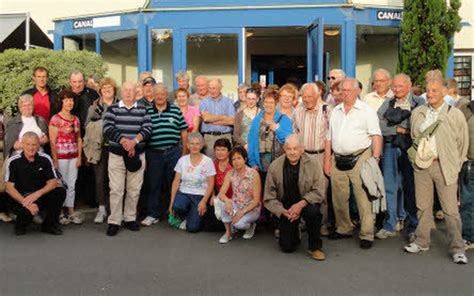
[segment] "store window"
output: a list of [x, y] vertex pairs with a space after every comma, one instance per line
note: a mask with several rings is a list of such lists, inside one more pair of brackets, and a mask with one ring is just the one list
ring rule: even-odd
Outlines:
[[96, 52], [96, 35], [94, 34], [81, 34], [83, 35], [79, 35], [65, 36], [63, 38], [63, 49], [66, 51], [77, 51], [84, 50]]
[[127, 30], [125, 31], [117, 31], [100, 33], [101, 54], [108, 67], [108, 71], [106, 75], [115, 79], [118, 85], [127, 80], [136, 81], [138, 74], [137, 49], [138, 44], [137, 37], [137, 30]]
[[454, 77], [458, 83], [459, 92], [458, 95], [465, 98], [471, 100], [472, 78], [472, 56], [454, 56]]
[[164, 83], [171, 91], [173, 88], [173, 83], [174, 79], [173, 74], [173, 37], [172, 30], [168, 29], [152, 29], [151, 31], [152, 49], [152, 70], [154, 78], [159, 82]]

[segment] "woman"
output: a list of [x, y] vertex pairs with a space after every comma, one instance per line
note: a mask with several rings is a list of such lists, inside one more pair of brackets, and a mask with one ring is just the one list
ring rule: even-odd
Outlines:
[[74, 210], [75, 190], [75, 185], [77, 177], [78, 169], [81, 165], [82, 141], [80, 131], [80, 123], [78, 117], [74, 116], [71, 112], [74, 106], [74, 93], [68, 90], [64, 90], [58, 96], [61, 111], [53, 116], [50, 121], [49, 128], [51, 151], [54, 167], [58, 170], [67, 186], [66, 197], [63, 206], [67, 208], [68, 216], [61, 214], [60, 219], [60, 223], [64, 225], [71, 223], [76, 224], [82, 224], [83, 220]]
[[251, 125], [248, 137], [249, 165], [258, 169], [261, 174], [262, 181], [263, 181], [269, 166], [273, 160], [282, 154], [282, 146], [284, 143], [285, 138], [293, 132], [291, 120], [287, 116], [276, 110], [276, 106], [279, 99], [278, 93], [274, 91], [266, 91], [263, 96], [263, 101], [264, 111], [262, 111], [256, 116]]
[[257, 115], [260, 111], [260, 109], [257, 105], [260, 95], [260, 90], [252, 88], [249, 88], [246, 92], [246, 106], [235, 114], [235, 121], [234, 126], [233, 137], [234, 145], [239, 145], [245, 147], [245, 149], [248, 149], [248, 133], [253, 120]]
[[[222, 215], [222, 222], [224, 223], [226, 231], [224, 235], [219, 239], [219, 243], [228, 243], [232, 238], [232, 233], [231, 226], [238, 230], [245, 230], [243, 237], [245, 239], [251, 239], [254, 235], [256, 226], [256, 222], [260, 215], [261, 205], [260, 201], [261, 191], [261, 184], [260, 177], [257, 171], [251, 168], [246, 165], [247, 159], [247, 152], [243, 147], [237, 146], [231, 151], [230, 156], [233, 167], [226, 175], [224, 182], [219, 193], [219, 199], [223, 202], [219, 204]], [[228, 188], [232, 188], [233, 194], [231, 199], [225, 194]]]
[[[103, 143], [101, 148], [100, 159], [93, 165], [95, 176], [95, 186], [97, 202], [99, 206], [98, 211], [94, 220], [95, 223], [103, 223], [107, 215], [106, 205], [108, 204], [109, 194], [108, 183], [108, 143]], [[108, 77], [100, 80], [98, 90], [100, 96], [99, 100], [96, 100], [89, 108], [85, 125], [86, 127], [86, 137], [90, 136], [88, 133], [88, 128], [89, 124], [97, 124], [101, 125], [108, 107], [117, 102], [116, 98], [117, 88], [116, 81]]]
[[22, 135], [29, 131], [35, 132], [40, 138], [40, 143], [42, 147], [49, 142], [48, 133], [48, 124], [41, 116], [33, 115], [34, 105], [33, 97], [28, 94], [20, 95], [18, 102], [19, 114], [18, 114], [7, 122], [5, 130], [4, 147], [4, 153], [5, 159], [12, 156], [17, 153], [21, 153], [22, 149], [22, 145], [20, 140]]
[[236, 111], [240, 111], [244, 109], [246, 107], [247, 103], [247, 99], [246, 95], [248, 88], [249, 88], [247, 84], [244, 83], [239, 85], [237, 90], [238, 92], [238, 100], [234, 103], [234, 107]]
[[213, 192], [214, 186], [214, 177], [216, 173], [212, 160], [207, 156], [201, 153], [204, 143], [203, 137], [198, 133], [190, 133], [187, 139], [188, 154], [180, 158], [175, 168], [175, 176], [172, 184], [170, 206], [169, 211], [171, 216], [177, 216], [183, 221], [179, 227], [181, 229], [185, 229], [189, 232], [197, 232], [201, 229], [202, 221], [202, 217], [207, 211], [207, 203]]
[[296, 109], [294, 107], [295, 103], [298, 99], [298, 90], [291, 84], [288, 83], [284, 85], [279, 89], [279, 99], [280, 97], [279, 104], [277, 110], [287, 116], [292, 120]]
[[176, 104], [180, 109], [183, 115], [188, 126], [188, 133], [194, 132], [198, 132], [199, 130], [200, 117], [199, 106], [193, 106], [189, 105], [189, 99], [190, 95], [188, 89], [179, 88], [175, 93]]

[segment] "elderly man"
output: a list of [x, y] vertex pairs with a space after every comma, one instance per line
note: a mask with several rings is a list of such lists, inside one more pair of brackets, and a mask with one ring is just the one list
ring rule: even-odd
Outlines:
[[73, 71], [69, 76], [69, 83], [71, 91], [75, 94], [74, 107], [72, 113], [78, 117], [80, 121], [81, 131], [81, 135], [85, 135], [85, 127], [84, 125], [86, 121], [88, 109], [92, 104], [99, 96], [95, 90], [86, 87], [84, 77], [82, 72], [78, 71]]
[[201, 101], [209, 96], [209, 88], [208, 84], [209, 82], [206, 76], [200, 75], [195, 78], [194, 83], [195, 81], [195, 86], [196, 92], [190, 96], [189, 101], [190, 105], [199, 107]]
[[26, 90], [23, 94], [29, 94], [33, 96], [34, 102], [34, 114], [40, 116], [48, 122], [52, 115], [56, 114], [59, 111], [56, 102], [56, 98], [57, 94], [48, 86], [49, 73], [47, 69], [43, 67], [37, 67], [33, 70], [33, 74], [32, 78], [34, 82], [34, 86], [30, 89]]
[[376, 237], [380, 239], [385, 239], [396, 235], [396, 231], [400, 231], [403, 227], [405, 219], [408, 219], [407, 228], [408, 237], [410, 241], [414, 240], [414, 232], [418, 223], [416, 215], [416, 207], [413, 170], [408, 157], [407, 150], [411, 146], [410, 127], [410, 121], [411, 111], [420, 105], [424, 105], [424, 101], [422, 98], [415, 96], [410, 92], [412, 84], [409, 76], [405, 74], [399, 74], [394, 77], [392, 87], [394, 96], [384, 101], [378, 111], [378, 115], [384, 143], [382, 167], [385, 186], [387, 206], [387, 214], [382, 229], [376, 233]]
[[[352, 236], [353, 227], [349, 216], [349, 205], [350, 185], [352, 185], [361, 221], [360, 238], [360, 247], [365, 250], [372, 247], [374, 235], [373, 231], [374, 223], [371, 208], [371, 204], [363, 187], [360, 173], [363, 163], [372, 156], [379, 162], [382, 145], [382, 139], [377, 114], [370, 106], [358, 99], [360, 90], [356, 79], [350, 78], [342, 81], [343, 95], [343, 103], [335, 107], [331, 116], [325, 151], [325, 160], [324, 169], [326, 174], [331, 176], [333, 204], [337, 228], [328, 238], [339, 239]], [[335, 155], [335, 164], [331, 166], [331, 158], [330, 154], [331, 148]]]
[[377, 112], [381, 105], [388, 99], [393, 97], [393, 93], [390, 88], [391, 84], [391, 76], [389, 72], [382, 68], [378, 68], [380, 69], [375, 70], [372, 77], [372, 86], [373, 92], [367, 94], [362, 100], [370, 106]]
[[306, 224], [308, 235], [308, 251], [311, 257], [316, 260], [325, 260], [325, 255], [322, 250], [322, 241], [320, 238], [320, 226], [321, 220], [320, 205], [324, 198], [320, 190], [324, 178], [321, 167], [316, 159], [304, 152], [304, 146], [301, 137], [295, 134], [291, 134], [286, 139], [284, 146], [285, 154], [278, 158], [270, 165], [265, 184], [264, 199], [264, 205], [268, 210], [279, 218], [279, 229], [280, 231], [279, 242], [280, 247], [283, 252], [294, 252], [300, 242], [299, 223], [302, 216]]
[[14, 201], [12, 209], [17, 216], [14, 229], [16, 235], [22, 235], [26, 233], [26, 229], [28, 225], [39, 212], [45, 212], [45, 218], [43, 222], [41, 231], [55, 235], [61, 235], [62, 231], [59, 226], [58, 218], [60, 214], [65, 197], [65, 192], [64, 188], [57, 188], [58, 182], [51, 158], [46, 154], [39, 152], [40, 142], [38, 135], [33, 132], [26, 132], [21, 139], [23, 152], [8, 159], [7, 164], [5, 177], [6, 187], [6, 192]]
[[204, 135], [204, 139], [206, 147], [205, 154], [214, 159], [214, 142], [220, 138], [226, 138], [230, 141], [232, 141], [231, 134], [234, 123], [235, 108], [231, 99], [222, 95], [221, 93], [222, 87], [222, 83], [220, 79], [213, 79], [209, 81], [209, 90], [210, 96], [201, 101], [200, 106], [201, 118], [202, 120], [201, 131]]
[[[303, 105], [296, 110], [293, 120], [294, 131], [303, 139], [305, 152], [317, 160], [322, 170], [323, 165], [326, 136], [329, 127], [329, 122], [332, 110], [332, 107], [323, 101], [318, 86], [314, 83], [306, 83], [301, 88], [301, 93]], [[323, 175], [321, 186], [321, 192], [324, 198], [321, 207], [323, 217], [321, 231], [321, 235], [328, 235], [328, 221], [327, 192], [329, 180]]]
[[161, 215], [168, 208], [168, 204], [161, 206], [162, 193], [165, 192], [165, 202], [169, 203], [171, 185], [174, 177], [174, 169], [180, 157], [186, 153], [187, 125], [183, 115], [178, 106], [170, 104], [167, 100], [168, 89], [163, 84], [159, 83], [154, 88], [155, 97], [154, 106], [147, 108], [147, 112], [150, 117], [152, 125], [152, 129], [150, 141], [148, 142], [146, 154], [147, 164], [147, 184], [148, 188], [147, 209], [147, 217], [140, 223], [145, 226], [150, 226], [158, 222]]
[[122, 100], [108, 108], [104, 119], [104, 136], [109, 142], [109, 154], [108, 167], [110, 194], [110, 209], [111, 213], [108, 219], [108, 225], [107, 235], [112, 236], [116, 235], [119, 230], [123, 219], [124, 226], [130, 230], [135, 231], [139, 231], [139, 226], [136, 220], [137, 205], [143, 180], [145, 166], [144, 143], [151, 136], [151, 124], [150, 117], [144, 107], [138, 105], [135, 101], [135, 85], [130, 82], [124, 82], [122, 86], [121, 93]]
[[420, 107], [414, 110], [411, 120], [411, 135], [415, 143], [423, 137], [430, 136], [424, 145], [419, 145], [414, 164], [415, 178], [416, 203], [418, 210], [419, 223], [415, 233], [416, 237], [414, 241], [405, 247], [405, 251], [412, 253], [417, 253], [429, 250], [431, 230], [433, 223], [433, 184], [435, 185], [445, 217], [450, 248], [454, 263], [467, 264], [468, 260], [465, 254], [465, 248], [461, 233], [461, 220], [457, 203], [457, 197], [458, 175], [465, 160], [469, 143], [467, 123], [461, 111], [448, 105], [444, 100], [447, 91], [445, 81], [440, 79], [428, 80], [426, 85], [428, 105]]
[[336, 82], [340, 81], [346, 77], [346, 76], [345, 72], [341, 69], [332, 69], [329, 73], [327, 80], [329, 83], [329, 92], [326, 98], [326, 102], [330, 105], [334, 106], [337, 105], [336, 100], [333, 94], [332, 93], [336, 84]]
[[142, 87], [143, 97], [137, 101], [138, 105], [145, 108], [152, 107], [154, 104], [154, 87], [156, 84], [156, 82], [154, 78], [150, 76], [147, 76], [142, 82]]

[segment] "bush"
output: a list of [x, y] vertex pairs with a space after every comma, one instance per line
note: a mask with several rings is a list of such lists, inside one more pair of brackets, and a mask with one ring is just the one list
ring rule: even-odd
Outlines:
[[84, 51], [55, 51], [48, 49], [33, 49], [26, 51], [15, 49], [10, 49], [0, 54], [0, 109], [3, 109], [7, 114], [11, 114], [12, 107], [16, 106], [17, 100], [20, 94], [27, 89], [31, 88], [33, 84], [32, 78], [32, 72], [35, 67], [42, 66], [49, 70], [49, 86], [53, 89], [57, 90], [65, 88], [68, 84], [68, 77], [70, 72], [74, 70], [82, 71], [86, 77], [92, 74], [102, 77], [106, 71], [105, 63], [101, 57], [95, 53]]

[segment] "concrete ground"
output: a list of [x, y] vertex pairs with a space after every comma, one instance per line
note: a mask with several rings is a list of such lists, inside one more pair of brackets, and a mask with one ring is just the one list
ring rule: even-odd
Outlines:
[[356, 239], [333, 241], [324, 240], [324, 249], [328, 259], [322, 263], [310, 259], [305, 251], [306, 239], [295, 254], [283, 254], [279, 250], [270, 230], [258, 229], [254, 238], [248, 242], [239, 237], [226, 245], [217, 244], [221, 233], [206, 233], [190, 234], [170, 227], [164, 222], [134, 233], [123, 229], [115, 238], [105, 236], [106, 225], [94, 225], [90, 219], [82, 226], [69, 225], [64, 227], [64, 235], [57, 237], [41, 233], [33, 226], [26, 236], [15, 237], [12, 224], [0, 223], [0, 296], [22, 295], [346, 295], [474, 295], [474, 252], [470, 251], [471, 264], [461, 266], [451, 262], [444, 231], [434, 231], [431, 251], [421, 254], [411, 255], [403, 252], [404, 238], [397, 237], [382, 241], [377, 240], [372, 250], [361, 250]]

